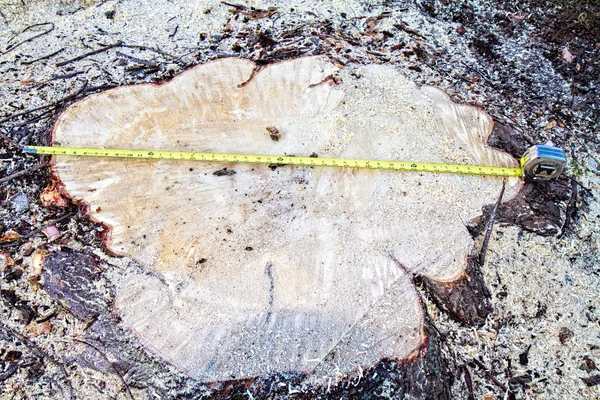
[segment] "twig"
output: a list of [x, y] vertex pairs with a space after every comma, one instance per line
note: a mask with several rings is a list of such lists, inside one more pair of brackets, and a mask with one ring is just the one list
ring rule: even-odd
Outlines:
[[558, 236], [558, 238], [562, 238], [567, 232], [569, 228], [570, 223], [575, 219], [577, 212], [577, 208], [578, 188], [577, 181], [571, 177], [571, 196], [568, 202], [567, 207], [565, 213], [565, 220], [561, 228], [561, 232]]
[[582, 189], [590, 196], [593, 198], [595, 198], [594, 194], [593, 193], [590, 188], [587, 187], [583, 185], [583, 184], [572, 177], [570, 177], [571, 179], [575, 181], [578, 186]]
[[152, 51], [162, 55], [173, 60], [177, 59], [178, 58], [174, 56], [159, 49], [156, 49], [142, 45], [132, 45], [122, 44], [121, 47], [129, 48], [133, 48], [141, 50], [150, 51]]
[[134, 66], [126, 68], [125, 71], [128, 72], [134, 73], [138, 72], [142, 72], [145, 74], [151, 74], [156, 72], [160, 70], [160, 67], [156, 66], [145, 66], [141, 65], [139, 66]]
[[[38, 121], [45, 118], [51, 118], [52, 115], [48, 115], [53, 113], [53, 110], [47, 110], [36, 116], [26, 120], [16, 126], [18, 127], [22, 127]], [[24, 140], [20, 140], [22, 141], [19, 141], [19, 145], [27, 145], [28, 141]]]
[[118, 86], [117, 84], [104, 84], [102, 85], [86, 87], [86, 89], [82, 92], [86, 94], [93, 92], [101, 91], [110, 89], [114, 88]]
[[55, 104], [48, 104], [42, 106], [16, 113], [7, 117], [5, 117], [0, 120], [0, 124], [1, 124], [15, 118], [32, 113], [36, 111], [37, 111], [55, 106]]
[[69, 79], [85, 73], [88, 71], [76, 71], [71, 73], [65, 74], [54, 75], [49, 79], [53, 80], [56, 80]]
[[225, 1], [221, 1], [221, 4], [231, 7], [233, 7], [237, 10], [247, 10], [247, 8], [245, 5], [237, 4], [230, 3]]
[[21, 34], [33, 28], [47, 25], [51, 25], [49, 29], [39, 34], [34, 36], [12, 45], [9, 44], [4, 52], [0, 53], [0, 55], [6, 54], [10, 51], [15, 49], [23, 44], [34, 40], [39, 37], [49, 33], [55, 29], [55, 25], [49, 21], [45, 23], [35, 24], [28, 27], [23, 30]]
[[157, 67], [156, 63], [146, 60], [137, 58], [133, 56], [117, 51], [115, 55], [126, 58], [143, 65], [151, 67]]
[[467, 365], [463, 365], [462, 368], [464, 377], [468, 392], [468, 400], [475, 400], [475, 398], [473, 394], [473, 389], [472, 378], [469, 370]]
[[15, 363], [11, 363], [6, 371], [0, 375], [0, 382], [3, 382], [15, 373], [20, 365], [20, 362], [13, 362]]
[[180, 55], [175, 59], [172, 61], [175, 63], [177, 63], [181, 65], [187, 65], [186, 63], [182, 64], [178, 61], [181, 61], [182, 58], [195, 53], [206, 50], [208, 48], [206, 47], [195, 47], [197, 48], [193, 48], [193, 50], [188, 51]]
[[497, 386], [505, 392], [509, 393], [513, 392], [509, 389], [494, 376], [489, 370], [482, 362], [475, 358], [472, 358], [473, 363], [477, 365], [480, 369], [482, 369], [488, 379], [489, 379]]
[[249, 18], [250, 19], [258, 19], [265, 18], [269, 17], [277, 12], [277, 7], [270, 7], [267, 9], [261, 9], [249, 8], [244, 5], [235, 4], [224, 1], [221, 1], [221, 4], [235, 8], [232, 12], [236, 13], [240, 13]]
[[575, 92], [574, 77], [571, 77], [571, 82], [570, 86], [571, 96], [570, 107], [573, 108], [575, 101]]
[[112, 368], [118, 376], [125, 387], [129, 395], [132, 400], [136, 400], [135, 399], [128, 385], [123, 376], [120, 372], [110, 360], [108, 359], [107, 355], [94, 345], [86, 341], [75, 338], [73, 340], [80, 343], [84, 344], [92, 348], [98, 352], [105, 360], [105, 361], [109, 363]]
[[21, 176], [25, 175], [38, 170], [42, 168], [46, 167], [50, 165], [49, 163], [40, 163], [27, 168], [21, 171], [15, 173], [11, 175], [0, 178], [0, 184], [3, 184]]
[[465, 68], [475, 73], [480, 76], [483, 80], [487, 82], [492, 89], [499, 93], [502, 93], [500, 89], [494, 84], [489, 76], [485, 76], [488, 74], [485, 74], [477, 69], [463, 62], [464, 63], [461, 63]]
[[44, 351], [43, 349], [23, 335], [0, 322], [0, 329], [8, 334], [13, 336], [17, 338], [20, 342], [24, 344], [38, 357], [42, 359], [46, 359], [55, 365], [58, 366], [64, 376], [66, 382], [70, 390], [71, 399], [76, 399], [75, 390], [67, 373], [63, 363], [57, 360], [49, 354]]
[[46, 59], [50, 58], [60, 53], [66, 49], [64, 47], [52, 53], [45, 55], [33, 60], [27, 61], [22, 61], [22, 64], [25, 65], [30, 65], [36, 62]]
[[19, 143], [17, 142], [13, 139], [1, 132], [0, 133], [0, 137], [2, 138], [9, 143], [10, 143], [17, 147], [20, 147]]
[[29, 233], [26, 235], [20, 237], [20, 238], [25, 239], [29, 238], [46, 228], [51, 225], [53, 225], [63, 221], [75, 215], [75, 212], [71, 212], [66, 214], [61, 217], [57, 218], [46, 223], [42, 226], [33, 230]]
[[70, 100], [78, 96], [86, 90], [88, 84], [87, 80], [82, 87], [76, 92], [72, 94], [68, 95], [49, 104], [44, 105], [33, 109], [27, 110], [5, 117], [0, 120], [0, 124], [1, 124], [15, 118], [22, 116], [27, 115], [36, 111], [42, 110], [48, 108], [55, 107], [66, 101]]
[[81, 60], [87, 57], [107, 51], [113, 48], [118, 47], [123, 45], [123, 41], [117, 41], [117, 42], [113, 44], [107, 45], [103, 47], [75, 57], [74, 58], [63, 61], [56, 64], [57, 67], [61, 67], [70, 63]]
[[502, 200], [503, 194], [504, 194], [506, 181], [504, 179], [502, 188], [498, 198], [492, 211], [489, 217], [486, 228], [486, 232], [481, 248], [479, 256], [479, 265], [483, 266], [484, 264], [487, 248], [490, 240], [498, 208]]
[[99, 313], [94, 313], [90, 319], [91, 320], [87, 321], [83, 329], [84, 332], [88, 330], [98, 319], [100, 315]]
[[366, 52], [369, 54], [375, 55], [376, 56], [385, 58], [388, 60], [390, 59], [389, 55], [378, 51], [370, 50], [367, 49]]
[[409, 27], [402, 21], [399, 21], [401, 22], [392, 25], [398, 29], [410, 34], [414, 35], [422, 39], [426, 39], [426, 37], [422, 34], [416, 30]]

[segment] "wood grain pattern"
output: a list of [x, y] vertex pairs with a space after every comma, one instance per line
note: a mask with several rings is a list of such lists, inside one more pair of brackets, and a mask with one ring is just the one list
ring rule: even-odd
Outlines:
[[[110, 227], [107, 249], [140, 262], [148, 272], [127, 274], [118, 279], [117, 307], [125, 322], [148, 348], [193, 377], [209, 381], [241, 378], [282, 371], [307, 371], [321, 377], [351, 373], [359, 365], [371, 365], [382, 358], [403, 358], [415, 351], [423, 341], [423, 317], [412, 279], [414, 273], [449, 282], [462, 275], [474, 242], [463, 224], [479, 214], [482, 206], [495, 201], [502, 179], [477, 176], [454, 176], [324, 168], [276, 167], [236, 164], [225, 166], [236, 174], [212, 174], [225, 165], [149, 160], [57, 158], [53, 168], [71, 197], [88, 205], [90, 217]], [[157, 149], [189, 151], [309, 155], [316, 152], [319, 156], [516, 166], [514, 158], [484, 146], [492, 124], [490, 118], [476, 108], [454, 104], [439, 89], [418, 88], [392, 67], [376, 66], [361, 67], [356, 75], [340, 70], [324, 58], [303, 58], [271, 65], [253, 75], [254, 63], [239, 59], [216, 60], [188, 71], [165, 84], [128, 86], [93, 95], [64, 111], [55, 127], [53, 143], [61, 146]], [[511, 180], [505, 198], [514, 197], [520, 186], [519, 180]], [[274, 127], [282, 134], [278, 141], [271, 140], [267, 127]], [[343, 82], [334, 87], [330, 75], [338, 72]]]

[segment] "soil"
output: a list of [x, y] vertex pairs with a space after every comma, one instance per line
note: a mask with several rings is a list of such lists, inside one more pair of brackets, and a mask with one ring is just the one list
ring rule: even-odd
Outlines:
[[[160, 1], [95, 1], [27, 2], [0, 0], [0, 271], [0, 393], [7, 398], [431, 398], [438, 389], [440, 398], [599, 399], [600, 320], [599, 199], [600, 104], [600, 3], [596, 0], [555, 0], [467, 1], [435, 0], [360, 2], [254, 1], [244, 5], [206, 1], [189, 4]], [[476, 104], [494, 117], [498, 127], [489, 142], [517, 156], [534, 143], [550, 143], [564, 149], [570, 159], [564, 177], [554, 183], [528, 184], [514, 203], [504, 203], [499, 209], [485, 263], [479, 269], [491, 300], [484, 313], [473, 311], [476, 321], [460, 320], [450, 306], [444, 306], [425, 282], [417, 286], [428, 314], [429, 343], [413, 361], [385, 360], [338, 384], [314, 386], [301, 375], [287, 374], [208, 385], [192, 380], [149, 354], [127, 330], [123, 329], [111, 307], [114, 292], [108, 276], [118, 270], [140, 268], [133, 261], [111, 256], [102, 247], [102, 227], [91, 223], [77, 204], [55, 197], [46, 159], [21, 153], [23, 144], [46, 144], [54, 120], [64, 107], [90, 94], [120, 85], [164, 81], [198, 63], [221, 57], [242, 56], [263, 65], [278, 60], [323, 53], [340, 65], [383, 63], [394, 65], [417, 83], [442, 88], [457, 102]], [[470, 228], [480, 245], [491, 205]], [[405, 376], [425, 370], [425, 383], [410, 386]]]

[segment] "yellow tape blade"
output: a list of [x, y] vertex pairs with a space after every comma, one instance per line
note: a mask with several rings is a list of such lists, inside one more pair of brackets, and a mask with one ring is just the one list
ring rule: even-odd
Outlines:
[[368, 160], [352, 159], [326, 158], [266, 155], [188, 152], [176, 151], [86, 148], [57, 147], [43, 146], [26, 146], [23, 151], [27, 153], [43, 154], [61, 156], [115, 157], [120, 158], [186, 160], [213, 162], [274, 164], [291, 165], [301, 165], [315, 167], [331, 167], [354, 168], [439, 173], [445, 173], [510, 177], [523, 177], [522, 168], [447, 164], [427, 163], [403, 161]]

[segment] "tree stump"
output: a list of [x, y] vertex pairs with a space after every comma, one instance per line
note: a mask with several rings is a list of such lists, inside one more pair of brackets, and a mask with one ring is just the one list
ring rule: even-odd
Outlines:
[[[291, 371], [306, 372], [320, 379], [345, 375], [383, 359], [404, 359], [415, 353], [425, 341], [423, 312], [412, 279], [415, 273], [434, 281], [452, 282], [463, 277], [474, 244], [465, 224], [480, 214], [483, 206], [494, 202], [502, 185], [502, 178], [273, 165], [225, 164], [164, 160], [96, 159], [58, 156], [53, 159], [53, 171], [65, 194], [86, 207], [90, 218], [106, 227], [105, 248], [112, 253], [134, 259], [143, 266], [144, 272], [130, 271], [117, 279], [116, 307], [124, 323], [137, 335], [145, 347], [189, 376], [204, 381], [219, 381]], [[475, 107], [454, 104], [440, 89], [416, 86], [391, 66], [367, 66], [340, 70], [325, 58], [311, 57], [272, 64], [260, 69], [252, 61], [230, 58], [202, 64], [161, 85], [146, 84], [122, 87], [91, 96], [69, 107], [59, 118], [53, 130], [53, 145], [67, 146], [332, 157], [506, 166], [517, 166], [515, 158], [484, 145], [493, 125], [490, 117]], [[509, 179], [505, 199], [513, 198], [522, 185], [518, 179]]]

